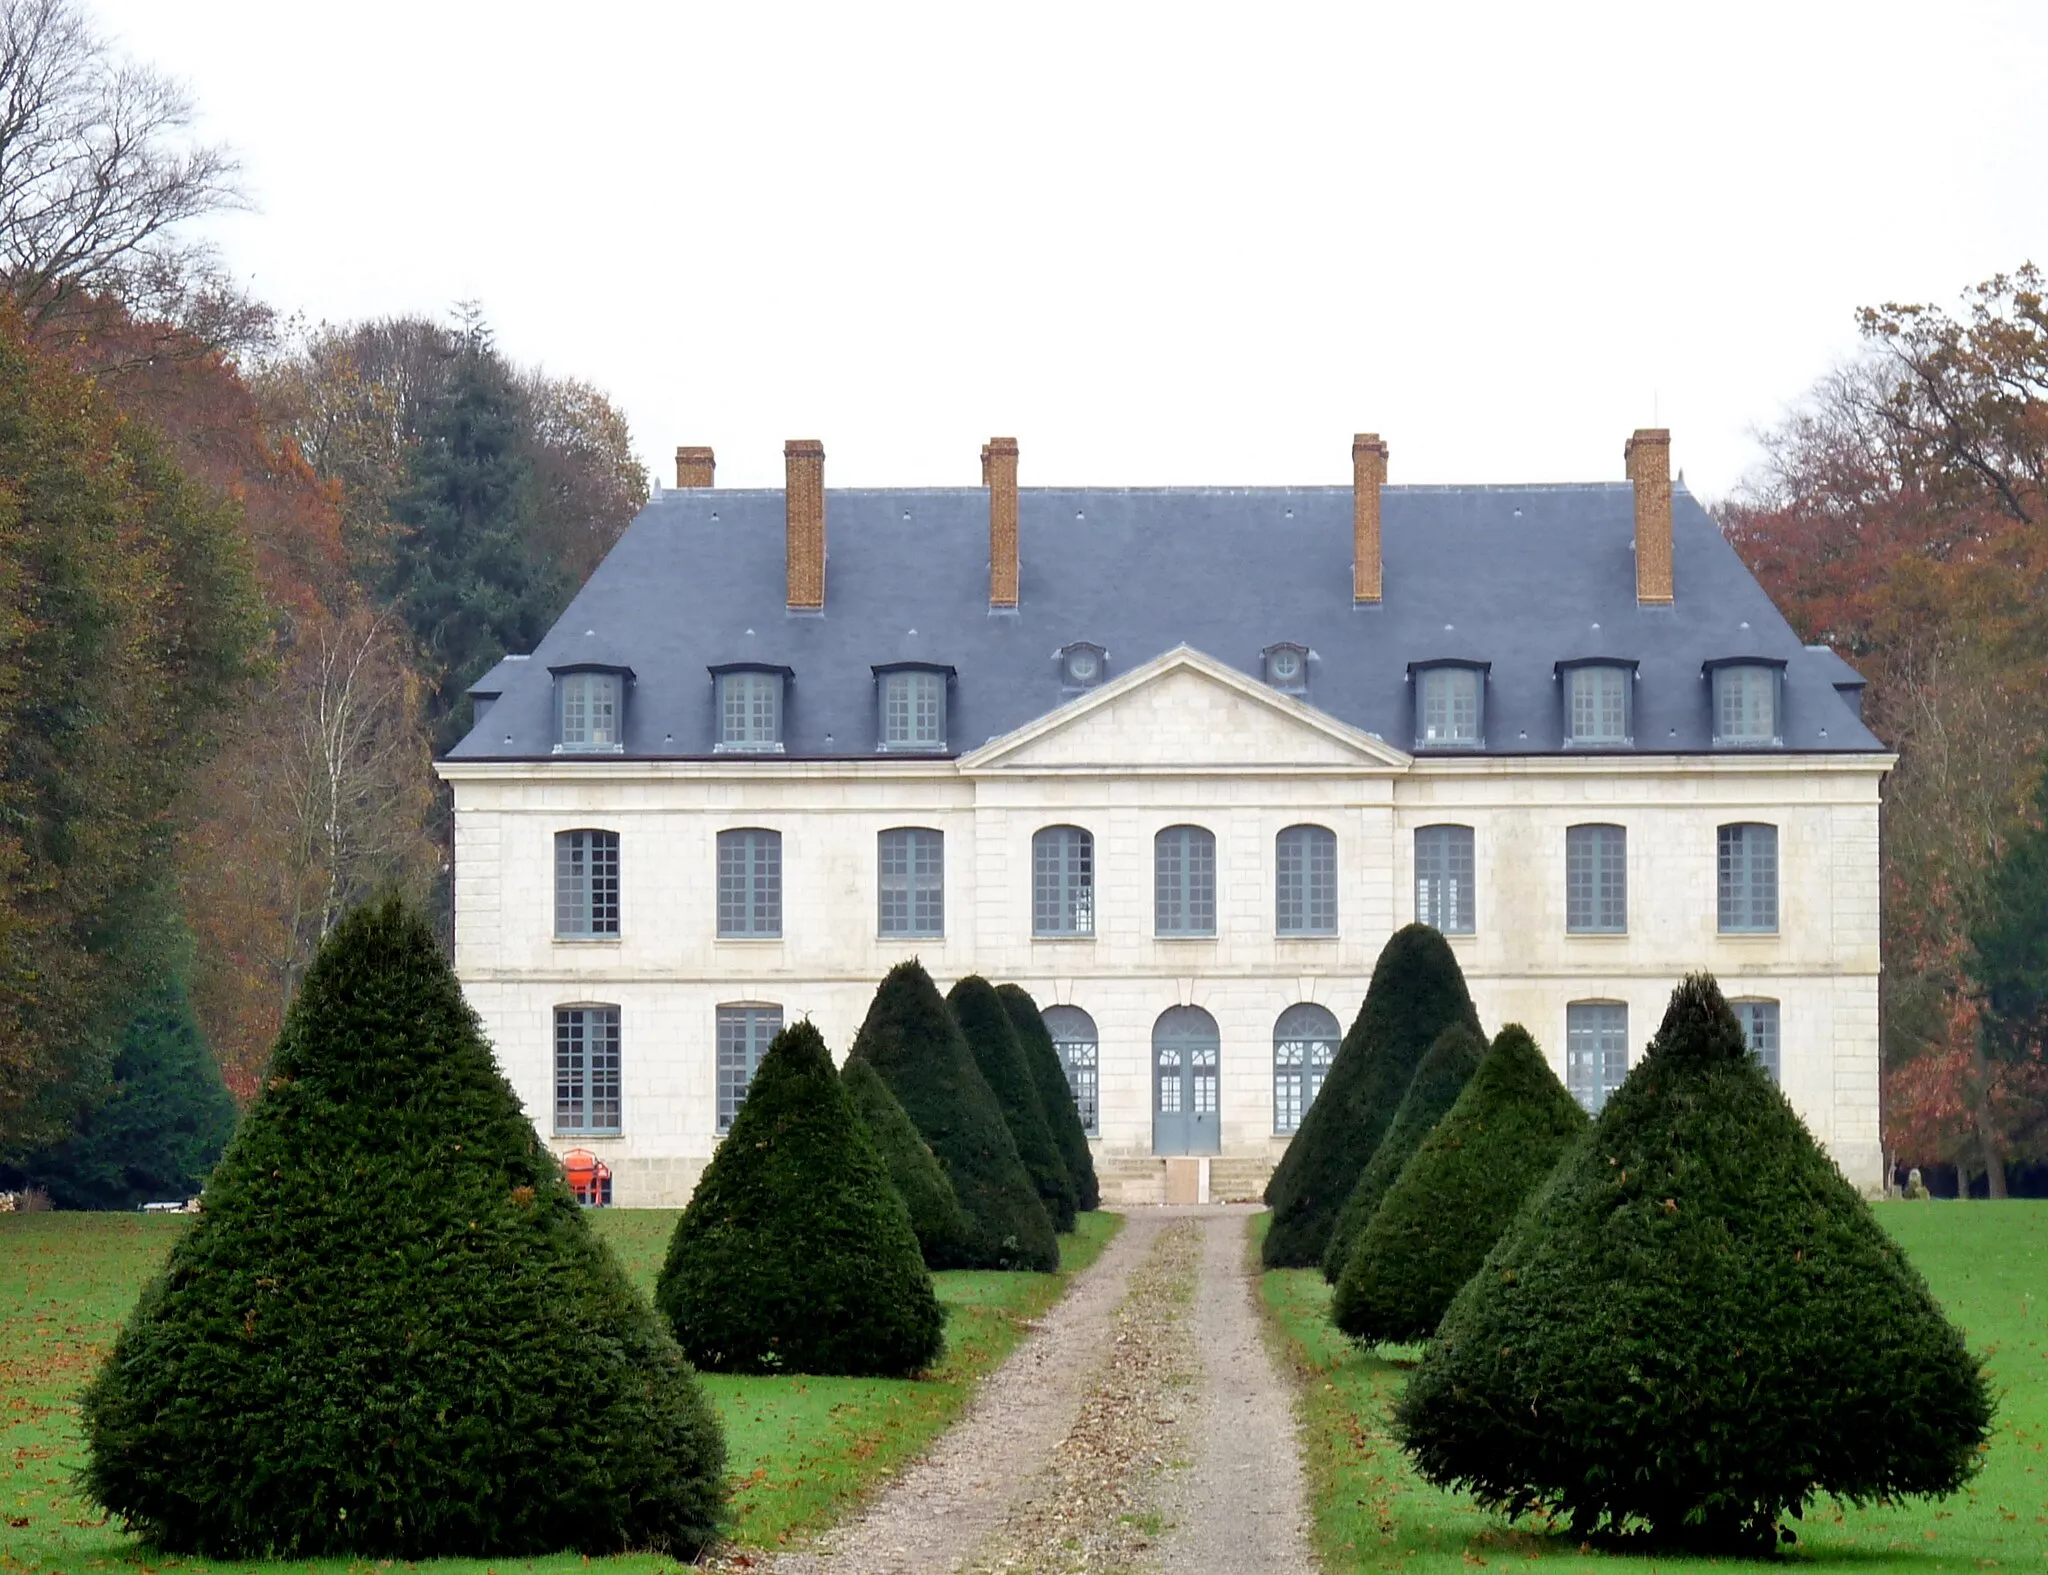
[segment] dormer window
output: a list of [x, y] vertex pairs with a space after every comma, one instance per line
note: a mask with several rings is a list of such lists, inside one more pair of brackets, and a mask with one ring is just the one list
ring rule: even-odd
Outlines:
[[1265, 682], [1276, 690], [1293, 695], [1305, 695], [1308, 684], [1308, 649], [1301, 645], [1284, 642], [1267, 647], [1262, 654]]
[[889, 752], [944, 752], [947, 738], [947, 688], [954, 669], [919, 665], [899, 665], [875, 668], [879, 692], [880, 725], [878, 747]]
[[1418, 749], [1439, 748], [1479, 749], [1484, 747], [1484, 693], [1489, 664], [1466, 662], [1440, 662], [1412, 665], [1410, 671], [1415, 693], [1416, 740]]
[[715, 686], [718, 723], [717, 752], [781, 752], [783, 748], [784, 689], [791, 671], [783, 667], [733, 665], [712, 669]]
[[623, 702], [626, 683], [633, 675], [626, 669], [581, 667], [569, 669], [553, 669], [556, 691], [556, 751], [562, 753], [595, 752], [621, 752], [623, 745]]
[[1705, 675], [1710, 680], [1713, 712], [1713, 741], [1716, 747], [1769, 747], [1782, 745], [1782, 661], [1734, 659], [1706, 664]]
[[1562, 688], [1564, 744], [1568, 747], [1604, 747], [1627, 746], [1632, 742], [1634, 662], [1588, 660], [1558, 663], [1557, 674]]
[[1106, 653], [1103, 647], [1085, 641], [1068, 644], [1059, 653], [1062, 690], [1075, 694], [1092, 688], [1102, 683], [1106, 668]]

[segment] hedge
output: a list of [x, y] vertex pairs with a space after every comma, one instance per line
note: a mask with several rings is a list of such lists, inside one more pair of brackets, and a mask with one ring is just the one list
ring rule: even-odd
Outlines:
[[1100, 1206], [1100, 1191], [1087, 1134], [1067, 1075], [1034, 998], [1019, 985], [1005, 983], [996, 990], [1011, 1018], [1038, 1090], [1049, 1128], [1074, 1187], [1076, 1206], [1080, 1211], [1093, 1211]]

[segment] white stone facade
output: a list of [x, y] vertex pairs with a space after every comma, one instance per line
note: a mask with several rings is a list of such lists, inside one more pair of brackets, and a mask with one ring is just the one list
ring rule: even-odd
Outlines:
[[[1220, 1028], [1222, 1160], [1257, 1175], [1285, 1148], [1273, 1131], [1273, 1029], [1286, 1007], [1314, 1000], [1349, 1027], [1386, 937], [1414, 917], [1413, 830], [1446, 821], [1474, 828], [1476, 933], [1452, 938], [1485, 1028], [1525, 1023], [1563, 1076], [1568, 1003], [1625, 1002], [1632, 1061], [1655, 1030], [1674, 981], [1687, 970], [1711, 969], [1729, 994], [1780, 1002], [1782, 1087], [1854, 1183], [1878, 1187], [1879, 788], [1889, 755], [1414, 757], [1183, 648], [959, 759], [653, 761], [596, 757], [442, 764], [456, 795], [456, 966], [514, 1085], [545, 1133], [551, 1124], [554, 1008], [580, 1002], [620, 1009], [623, 1112], [618, 1136], [556, 1138], [607, 1160], [621, 1205], [679, 1205], [716, 1144], [714, 1016], [721, 1002], [776, 1003], [787, 1021], [809, 1015], [837, 1054], [850, 1045], [883, 973], [916, 953], [942, 989], [972, 971], [1087, 1010], [1100, 1031], [1100, 1166], [1135, 1199], [1153, 1185], [1151, 1031], [1167, 1007], [1202, 1006]], [[878, 833], [905, 825], [945, 834], [945, 937], [913, 941], [877, 938]], [[717, 938], [715, 836], [743, 826], [782, 834], [783, 935], [774, 941]], [[622, 932], [615, 941], [554, 938], [554, 836], [581, 827], [619, 834]], [[1083, 826], [1095, 836], [1095, 935], [1039, 940], [1032, 935], [1032, 834], [1055, 823]], [[1216, 837], [1217, 934], [1210, 940], [1153, 936], [1153, 835], [1191, 822]], [[1301, 822], [1327, 826], [1338, 838], [1338, 934], [1326, 939], [1275, 936], [1275, 837]], [[1566, 934], [1566, 827], [1583, 822], [1619, 823], [1628, 833], [1628, 921], [1625, 935]], [[1716, 828], [1735, 821], [1778, 827], [1779, 927], [1768, 936], [1717, 933]]]

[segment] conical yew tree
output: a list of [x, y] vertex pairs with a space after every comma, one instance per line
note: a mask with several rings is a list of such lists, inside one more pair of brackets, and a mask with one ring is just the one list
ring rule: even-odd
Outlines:
[[1002, 1114], [1039, 1199], [1058, 1233], [1072, 1231], [1077, 1208], [1075, 1189], [1048, 1124], [1039, 1090], [1009, 1013], [993, 986], [983, 977], [973, 974], [958, 981], [946, 999]]
[[1379, 1146], [1362, 1172], [1331, 1232], [1322, 1262], [1325, 1280], [1336, 1283], [1357, 1240], [1406, 1163], [1439, 1120], [1456, 1101], [1486, 1052], [1486, 1042], [1463, 1023], [1452, 1023], [1438, 1037], [1418, 1067]]
[[1382, 1140], [1416, 1068], [1439, 1034], [1455, 1021], [1479, 1036], [1480, 1026], [1460, 970], [1447, 942], [1433, 928], [1412, 924], [1393, 934], [1379, 956], [1365, 1000], [1318, 1093], [1270, 1180], [1265, 1196], [1274, 1214], [1262, 1253], [1269, 1268], [1319, 1265], [1331, 1231], [1360, 1174]]
[[83, 1403], [91, 1495], [158, 1547], [211, 1559], [505, 1557], [654, 1547], [688, 1558], [714, 1537], [722, 1506], [723, 1440], [683, 1355], [590, 1226], [501, 1074], [425, 919], [393, 901], [349, 916], [319, 950], [284, 1024], [264, 1090], [209, 1180], [203, 1213], [140, 1300]]
[[1816, 1492], [1861, 1501], [1953, 1492], [1971, 1475], [1989, 1431], [1991, 1404], [1982, 1372], [1920, 1278], [1747, 1051], [1740, 1026], [1710, 977], [1683, 981], [1648, 1052], [1450, 1306], [1397, 1410], [1397, 1430], [1425, 1476], [1513, 1514], [1537, 1508], [1569, 1518], [1576, 1535], [1641, 1531], [1656, 1542], [1765, 1549]]
[[1041, 1098], [1048, 1126], [1074, 1188], [1076, 1208], [1092, 1212], [1100, 1206], [1100, 1190], [1085, 1129], [1073, 1091], [1034, 998], [1019, 985], [1005, 983], [996, 990], [1009, 1014]]
[[861, 1117], [898, 1193], [907, 1207], [925, 1262], [932, 1267], [959, 1260], [968, 1238], [969, 1223], [942, 1165], [878, 1073], [865, 1060], [849, 1055], [841, 1071], [841, 1081], [857, 1114]]
[[1410, 1157], [1353, 1246], [1332, 1300], [1332, 1319], [1343, 1332], [1366, 1343], [1411, 1343], [1428, 1339], [1459, 1289], [1469, 1280], [1531, 1192], [1550, 1175], [1568, 1146], [1587, 1129], [1587, 1117], [1550, 1068], [1532, 1037], [1518, 1023], [1504, 1026], [1457, 1100]]
[[843, 1086], [818, 1029], [805, 1019], [782, 1029], [763, 1058], [728, 1134], [709, 1163], [676, 1227], [656, 1286], [656, 1300], [687, 1355], [702, 1368], [725, 1372], [907, 1377], [928, 1365], [942, 1349], [944, 1319], [905, 1204]]
[[850, 1054], [878, 1072], [942, 1165], [968, 1222], [968, 1235], [958, 1255], [932, 1267], [1055, 1271], [1060, 1254], [1051, 1219], [1043, 1208], [998, 1105], [950, 1009], [919, 962], [913, 958], [892, 968], [879, 988]]

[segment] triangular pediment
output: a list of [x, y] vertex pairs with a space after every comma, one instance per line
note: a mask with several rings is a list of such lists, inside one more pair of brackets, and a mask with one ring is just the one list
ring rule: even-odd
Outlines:
[[967, 771], [1112, 770], [1227, 772], [1326, 769], [1382, 771], [1406, 769], [1409, 755], [1184, 645], [964, 756], [960, 766]]

